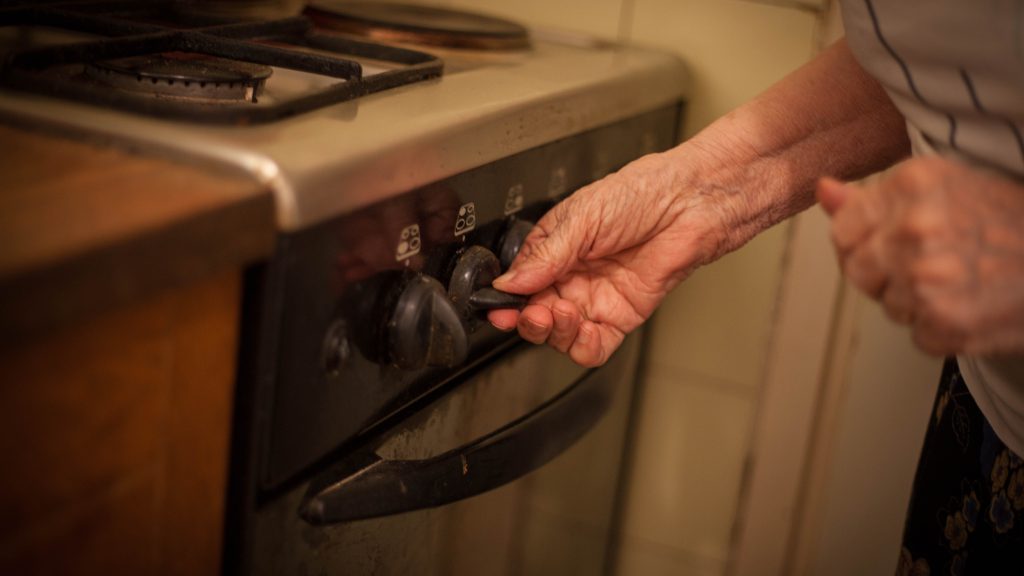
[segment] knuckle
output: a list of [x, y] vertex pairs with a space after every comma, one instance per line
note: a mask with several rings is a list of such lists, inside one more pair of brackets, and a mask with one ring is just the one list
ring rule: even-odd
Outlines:
[[965, 271], [959, 261], [953, 258], [948, 258], [932, 256], [924, 256], [912, 260], [907, 267], [906, 273], [915, 292], [915, 296], [926, 301], [933, 298], [925, 292], [937, 286], [947, 286], [963, 284]]
[[915, 158], [907, 163], [908, 176], [916, 181], [927, 182], [932, 180], [937, 169], [937, 159], [929, 156]]
[[936, 172], [931, 158], [918, 158], [904, 163], [895, 171], [890, 181], [895, 186], [895, 192], [907, 195], [916, 195], [930, 190], [934, 184]]
[[545, 262], [552, 260], [552, 248], [548, 237], [536, 237], [538, 238], [528, 239], [521, 250], [524, 258], [532, 260], [539, 260]]
[[920, 243], [936, 235], [939, 231], [939, 226], [935, 219], [929, 212], [918, 207], [912, 207], [907, 212], [900, 223], [899, 230], [903, 238], [916, 243]]

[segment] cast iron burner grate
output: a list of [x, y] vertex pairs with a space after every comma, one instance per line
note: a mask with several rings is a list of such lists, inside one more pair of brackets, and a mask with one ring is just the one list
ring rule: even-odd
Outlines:
[[[234, 21], [186, 14], [187, 7], [172, 1], [142, 2], [94, 2], [0, 5], [0, 27], [46, 27], [100, 36], [104, 38], [58, 45], [23, 49], [9, 53], [0, 72], [0, 84], [10, 88], [163, 118], [226, 124], [265, 123], [384, 90], [440, 76], [444, 63], [432, 54], [315, 32], [309, 19], [297, 17], [261, 22]], [[338, 81], [280, 101], [262, 102], [259, 97], [274, 67], [332, 78]], [[364, 77], [361, 64], [354, 57], [389, 63], [396, 67]]]
[[100, 84], [118, 89], [168, 97], [186, 98], [198, 101], [205, 100], [228, 100], [256, 102], [267, 80], [272, 75], [272, 68], [268, 66], [202, 55], [172, 52], [100, 61], [86, 64], [84, 75]]

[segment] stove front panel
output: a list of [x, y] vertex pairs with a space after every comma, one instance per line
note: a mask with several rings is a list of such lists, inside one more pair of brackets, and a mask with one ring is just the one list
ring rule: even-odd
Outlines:
[[558, 200], [574, 190], [605, 175], [644, 153], [664, 150], [675, 144], [680, 108], [672, 106], [545, 145], [425, 187], [305, 231], [284, 237], [264, 279], [263, 339], [257, 353], [246, 355], [256, 361], [255, 431], [259, 491], [271, 490], [331, 454], [345, 450], [390, 416], [464, 372], [500, 353], [516, 339], [492, 328], [486, 321], [470, 322], [468, 359], [450, 368], [400, 369], [389, 349], [397, 327], [389, 325], [401, 288], [412, 277], [430, 277], [447, 289], [455, 261], [469, 246], [482, 246], [498, 255], [516, 222], [535, 221]]

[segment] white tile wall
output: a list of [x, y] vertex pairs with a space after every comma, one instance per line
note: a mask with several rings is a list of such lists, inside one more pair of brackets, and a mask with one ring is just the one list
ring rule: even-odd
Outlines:
[[756, 391], [762, 375], [772, 325], [773, 309], [781, 274], [782, 250], [787, 236], [788, 224], [775, 227], [751, 241], [747, 246], [698, 271], [674, 291], [665, 302], [653, 322], [654, 333], [650, 356], [652, 361], [679, 374], [691, 372]]
[[548, 27], [587, 33], [607, 38], [618, 38], [623, 1], [629, 2], [631, 0], [517, 0], [513, 2], [498, 0], [402, 0], [408, 2], [453, 7], [508, 18], [535, 27]]
[[810, 521], [815, 532], [804, 536], [810, 539], [807, 557], [803, 558], [803, 573], [842, 576], [891, 573], [898, 558], [905, 513], [921, 448], [928, 425], [941, 370], [941, 360], [924, 354], [915, 348], [907, 328], [893, 324], [878, 304], [857, 294], [852, 296], [858, 301], [852, 345], [848, 351], [845, 397], [834, 423], [834, 439], [828, 459], [819, 464], [827, 469], [820, 490], [820, 503]]
[[630, 40], [660, 46], [677, 52], [687, 60], [693, 74], [695, 88], [687, 122], [687, 131], [691, 134], [747, 100], [807, 60], [812, 53], [814, 44], [815, 17], [807, 12], [738, 0], [634, 0]]
[[[724, 385], [719, 381], [679, 372], [655, 365], [650, 372], [642, 394], [631, 483], [632, 487], [622, 527], [627, 536], [695, 557], [718, 562], [725, 561], [755, 403], [755, 399], [746, 390]], [[621, 564], [620, 574], [640, 574]], [[629, 556], [638, 562], [641, 551]]]

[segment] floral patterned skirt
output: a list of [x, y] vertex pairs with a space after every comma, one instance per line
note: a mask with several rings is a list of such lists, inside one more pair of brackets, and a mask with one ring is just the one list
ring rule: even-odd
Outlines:
[[897, 576], [978, 575], [1024, 575], [1024, 462], [998, 439], [968, 391], [954, 359], [948, 359], [944, 366], [933, 412], [918, 466], [904, 530], [903, 544], [897, 570]]

